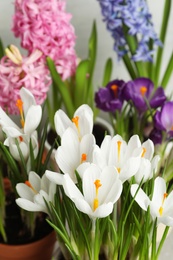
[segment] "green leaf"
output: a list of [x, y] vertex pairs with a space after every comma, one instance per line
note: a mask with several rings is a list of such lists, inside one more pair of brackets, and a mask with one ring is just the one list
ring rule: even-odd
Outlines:
[[5, 145], [0, 142], [0, 150], [6, 161], [7, 162], [10, 169], [14, 175], [14, 180], [15, 178], [17, 182], [18, 179], [19, 182], [23, 182], [24, 181], [20, 173], [20, 169], [18, 167], [16, 162], [10, 153], [8, 149]]
[[[170, 15], [171, 7], [172, 0], [166, 0], [165, 3], [163, 12], [163, 16], [161, 22], [162, 20], [160, 35], [160, 39], [162, 42], [164, 44], [166, 36], [167, 28], [168, 23]], [[163, 47], [159, 47], [157, 53], [156, 63], [155, 70], [155, 78], [154, 76], [156, 87], [157, 87], [159, 79], [160, 74], [160, 70], [162, 62], [163, 51]]]
[[88, 82], [87, 93], [88, 101], [90, 101], [90, 105], [93, 109], [93, 102], [94, 90], [92, 82], [93, 78], [94, 70], [96, 61], [97, 51], [97, 32], [96, 23], [94, 20], [91, 35], [89, 41], [89, 51], [88, 60], [90, 61], [89, 64], [89, 71], [88, 69], [89, 77]]
[[5, 55], [4, 50], [3, 44], [1, 38], [0, 40], [0, 59]]
[[110, 80], [112, 72], [113, 64], [112, 60], [113, 59], [109, 58], [106, 63], [105, 66], [104, 70], [104, 74], [102, 84], [102, 86], [106, 86], [107, 84]]
[[89, 60], [84, 60], [79, 63], [79, 64], [76, 71], [76, 82], [74, 92], [74, 99], [75, 109], [77, 109], [80, 105], [84, 104], [86, 99], [87, 99], [87, 82], [88, 80], [87, 75], [89, 68]]
[[70, 118], [72, 118], [75, 110], [73, 102], [67, 87], [65, 83], [62, 80], [56, 69], [55, 65], [53, 61], [50, 57], [47, 57], [47, 62], [49, 69], [51, 73], [51, 75], [53, 82], [55, 85], [57, 89], [57, 91], [59, 91], [63, 100], [65, 108], [66, 108], [67, 113]]

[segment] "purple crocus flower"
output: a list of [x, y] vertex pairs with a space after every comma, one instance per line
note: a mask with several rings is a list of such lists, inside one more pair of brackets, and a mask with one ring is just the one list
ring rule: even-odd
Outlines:
[[151, 139], [155, 145], [163, 143], [162, 142], [162, 131], [157, 129], [158, 128], [154, 128], [151, 132], [149, 136], [149, 139]]
[[95, 97], [96, 106], [100, 109], [107, 112], [113, 112], [116, 110], [121, 110], [123, 104], [122, 91], [123, 87], [125, 83], [123, 80], [114, 80], [110, 82], [103, 88], [101, 88], [96, 92]]
[[134, 80], [132, 80], [126, 83], [123, 90], [123, 96], [126, 101], [132, 100], [133, 104], [137, 108], [139, 112], [143, 112], [147, 110], [148, 109], [148, 105], [152, 108], [158, 108], [158, 107], [163, 105], [163, 104], [166, 100], [166, 95], [165, 97], [164, 91], [162, 87], [158, 87], [154, 93], [154, 85], [152, 81], [150, 79], [141, 77]]
[[169, 137], [173, 137], [173, 101], [167, 101], [162, 107], [160, 111], [157, 111], [154, 117], [154, 121], [155, 127], [159, 130], [166, 131], [168, 133]]

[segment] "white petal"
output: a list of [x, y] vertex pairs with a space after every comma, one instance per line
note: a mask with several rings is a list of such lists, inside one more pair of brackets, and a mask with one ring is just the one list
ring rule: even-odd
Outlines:
[[57, 173], [52, 171], [46, 170], [45, 174], [50, 181], [55, 183], [59, 185], [63, 185], [64, 177], [64, 175], [60, 173]]
[[23, 102], [24, 115], [26, 115], [28, 110], [32, 105], [36, 105], [36, 102], [34, 97], [31, 92], [27, 89], [23, 87], [20, 90], [20, 96]]
[[157, 177], [154, 182], [154, 190], [152, 200], [152, 202], [160, 207], [160, 206], [162, 202], [164, 193], [166, 193], [166, 184], [164, 179], [160, 177]]
[[97, 208], [94, 212], [93, 217], [99, 218], [103, 218], [106, 217], [112, 213], [113, 209], [113, 204], [114, 203], [110, 202], [106, 204], [104, 204], [102, 205]]
[[18, 192], [19, 196], [28, 200], [33, 201], [33, 197], [35, 194], [32, 189], [27, 186], [26, 184], [22, 183], [18, 183], [16, 186], [17, 194]]
[[[139, 185], [137, 184], [133, 184], [131, 187], [131, 194], [133, 198], [134, 196], [135, 196], [135, 201], [136, 201], [143, 210], [147, 211], [148, 206], [150, 202], [149, 198], [148, 197], [141, 188], [138, 190], [138, 187], [139, 189]], [[136, 194], [136, 193], [136, 191], [138, 193]], [[137, 190], [139, 191], [138, 192], [137, 191]], [[134, 195], [137, 194], [136, 195], [136, 196]]]
[[23, 133], [19, 128], [16, 128], [9, 126], [5, 127], [3, 127], [3, 130], [7, 136], [7, 137], [11, 137], [15, 138], [20, 136], [24, 134]]
[[158, 218], [158, 222], [161, 223], [165, 224], [164, 225], [173, 227], [173, 218], [168, 216], [166, 216]]
[[59, 109], [61, 110], [59, 110], [55, 113], [54, 120], [55, 128], [57, 133], [61, 138], [63, 134], [68, 127], [72, 127], [73, 125], [72, 121], [70, 120], [63, 110]]
[[95, 186], [94, 182], [98, 179], [100, 179], [101, 174], [101, 170], [100, 169], [97, 165], [91, 164], [90, 167], [87, 168], [83, 175], [83, 183], [82, 181], [83, 189], [83, 193], [86, 201], [92, 206], [95, 196]]
[[20, 130], [17, 125], [13, 122], [9, 116], [7, 116], [7, 115], [0, 106], [0, 125], [2, 125], [2, 127], [9, 126], [10, 128], [10, 126], [14, 128], [18, 128], [16, 129]]
[[20, 198], [16, 199], [16, 201], [17, 205], [24, 209], [28, 211], [35, 212], [45, 212], [45, 207], [43, 207], [40, 205], [34, 203], [28, 200]]
[[66, 194], [70, 199], [74, 201], [74, 199], [78, 198], [79, 199], [84, 199], [84, 198], [82, 194], [76, 186], [72, 180], [69, 176], [70, 175], [65, 174], [67, 175], [64, 175], [64, 182], [63, 184], [64, 190]]
[[130, 139], [128, 143], [126, 154], [126, 159], [130, 158], [128, 157], [134, 156], [133, 152], [135, 152], [133, 151], [141, 146], [141, 143], [138, 135], [133, 135]]
[[39, 191], [41, 188], [41, 180], [40, 176], [33, 171], [32, 171], [30, 172], [29, 173], [29, 178], [28, 176], [29, 181], [33, 187], [35, 191], [39, 192]]
[[153, 142], [149, 139], [142, 144], [142, 148], [145, 148], [146, 150], [145, 154], [144, 155], [145, 158], [149, 160], [151, 160], [153, 156], [154, 152], [154, 146]]
[[84, 198], [74, 198], [73, 200], [78, 210], [90, 216], [91, 214], [92, 216], [92, 210], [90, 206]]
[[126, 162], [124, 166], [121, 170], [119, 176], [119, 177], [122, 182], [126, 182], [125, 181], [130, 179], [131, 177], [135, 175], [139, 168], [141, 159], [140, 157], [135, 157], [133, 158], [129, 158], [127, 162]]
[[30, 135], [35, 131], [39, 124], [41, 120], [42, 114], [42, 110], [41, 106], [38, 106], [40, 105], [35, 106], [34, 105], [30, 107], [28, 111], [25, 119], [24, 130], [25, 133]]

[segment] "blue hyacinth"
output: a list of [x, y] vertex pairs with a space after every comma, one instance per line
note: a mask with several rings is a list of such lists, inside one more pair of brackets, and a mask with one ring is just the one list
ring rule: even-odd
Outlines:
[[[155, 47], [162, 45], [155, 32], [154, 27], [152, 21], [152, 17], [149, 11], [148, 6], [145, 0], [125, 0], [127, 1], [119, 0], [98, 0], [100, 4], [103, 17], [109, 31], [114, 39], [114, 49], [117, 53], [119, 59], [121, 59], [124, 55], [128, 53], [131, 59], [135, 61], [152, 61]], [[127, 37], [134, 37], [133, 42], [135, 44], [132, 49]]]

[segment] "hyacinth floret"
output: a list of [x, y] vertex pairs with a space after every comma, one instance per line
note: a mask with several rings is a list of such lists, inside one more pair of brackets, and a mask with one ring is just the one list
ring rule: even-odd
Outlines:
[[54, 61], [58, 72], [64, 80], [71, 76], [75, 73], [77, 63], [77, 59], [76, 54], [74, 47], [76, 38], [74, 28], [70, 22], [72, 16], [65, 11], [66, 3], [64, 0], [15, 0], [15, 13], [13, 17], [13, 23], [12, 30], [15, 36], [21, 38], [21, 46], [26, 49], [31, 53], [34, 49], [38, 49], [43, 52], [43, 55], [51, 57]]
[[119, 1], [111, 0], [98, 0], [100, 4], [103, 17], [108, 29], [111, 33], [111, 34], [114, 39], [114, 49], [117, 53], [119, 59], [121, 59], [127, 52], [130, 53], [130, 51], [125, 33], [127, 31], [129, 35], [134, 36], [137, 40], [137, 44], [135, 52], [131, 56], [132, 60], [137, 61], [148, 61], [153, 62], [153, 57], [154, 51], [150, 51], [149, 44], [151, 40], [153, 43], [153, 48], [157, 47], [162, 45], [155, 32], [152, 21], [152, 17], [149, 11], [148, 6], [145, 0], [128, 0], [124, 1], [120, 0]]
[[0, 93], [1, 91], [0, 100], [0, 106], [6, 111], [11, 114], [18, 114], [19, 111], [16, 105], [16, 101], [20, 98], [20, 91], [22, 87], [24, 87], [31, 92], [34, 96], [38, 105], [41, 105], [47, 97], [47, 93], [51, 84], [51, 80], [48, 69], [45, 64], [44, 60], [40, 51], [36, 50], [28, 56], [21, 55], [19, 51], [15, 46], [11, 45], [9, 49], [6, 49], [9, 56], [5, 55], [0, 61]]

